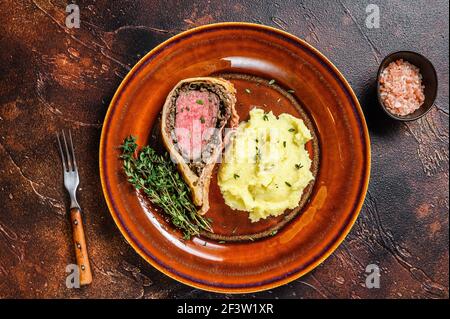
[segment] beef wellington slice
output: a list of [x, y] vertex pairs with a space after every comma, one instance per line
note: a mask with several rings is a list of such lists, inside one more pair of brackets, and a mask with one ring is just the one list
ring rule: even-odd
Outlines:
[[191, 191], [193, 203], [199, 208], [198, 213], [203, 214], [209, 210], [209, 187], [212, 171], [217, 160], [221, 155], [227, 136], [231, 131], [225, 128], [233, 128], [238, 125], [239, 119], [235, 109], [236, 99], [235, 95], [236, 91], [232, 83], [221, 78], [205, 77], [185, 79], [179, 82], [168, 95], [162, 110], [161, 130], [163, 142], [171, 157], [177, 164], [178, 168]]

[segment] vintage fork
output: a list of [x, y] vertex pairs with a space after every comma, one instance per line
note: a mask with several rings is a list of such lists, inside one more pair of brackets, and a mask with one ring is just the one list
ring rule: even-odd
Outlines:
[[76, 199], [76, 191], [79, 184], [79, 178], [78, 169], [75, 156], [71, 132], [69, 131], [69, 147], [63, 130], [61, 134], [65, 152], [63, 150], [61, 139], [58, 133], [56, 134], [63, 167], [64, 177], [64, 183], [65, 187], [69, 193], [71, 202], [70, 207], [70, 216], [73, 234], [73, 241], [75, 249], [76, 259], [80, 276], [80, 285], [89, 285], [92, 281], [92, 275], [88, 255], [81, 214], [81, 209]]

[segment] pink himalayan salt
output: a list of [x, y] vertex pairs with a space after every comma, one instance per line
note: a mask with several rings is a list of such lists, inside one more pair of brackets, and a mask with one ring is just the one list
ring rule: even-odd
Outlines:
[[422, 76], [419, 69], [410, 63], [401, 59], [389, 64], [382, 72], [380, 78], [380, 93], [382, 101], [387, 109], [392, 113], [396, 115], [403, 116], [410, 114], [417, 110], [423, 104], [425, 99], [424, 90], [424, 85], [422, 85]]

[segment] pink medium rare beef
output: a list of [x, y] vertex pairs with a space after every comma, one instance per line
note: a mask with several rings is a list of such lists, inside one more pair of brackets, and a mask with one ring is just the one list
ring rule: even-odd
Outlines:
[[236, 99], [235, 95], [236, 91], [232, 83], [222, 78], [206, 77], [183, 79], [170, 92], [163, 107], [161, 121], [161, 133], [164, 144], [171, 157], [177, 164], [178, 169], [186, 183], [190, 187], [193, 202], [198, 208], [198, 214], [205, 214], [209, 208], [209, 186], [214, 166], [221, 154], [225, 144], [229, 139], [231, 131], [224, 128], [233, 128], [238, 125], [239, 117], [235, 109]]
[[212, 136], [216, 127], [219, 110], [220, 101], [218, 96], [214, 93], [207, 91], [182, 91], [178, 96], [175, 103], [176, 108], [175, 123], [175, 133], [178, 146], [182, 154], [188, 158], [198, 158], [206, 147]]

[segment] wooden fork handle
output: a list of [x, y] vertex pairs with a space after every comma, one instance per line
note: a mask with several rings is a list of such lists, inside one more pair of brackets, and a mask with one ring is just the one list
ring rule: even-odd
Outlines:
[[73, 235], [73, 241], [75, 249], [76, 259], [77, 264], [79, 269], [80, 277], [80, 285], [89, 285], [92, 281], [92, 275], [90, 266], [85, 237], [81, 215], [81, 212], [79, 208], [71, 208], [70, 213]]

